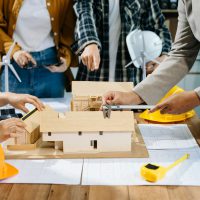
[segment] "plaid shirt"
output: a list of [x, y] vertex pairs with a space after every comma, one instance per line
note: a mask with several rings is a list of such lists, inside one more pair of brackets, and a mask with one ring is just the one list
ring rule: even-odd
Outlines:
[[[118, 45], [118, 49], [115, 73], [115, 81], [123, 82], [124, 81], [130, 81], [136, 84], [140, 82], [142, 78], [142, 70], [134, 67], [134, 66], [125, 69], [125, 65], [131, 61], [127, 47], [126, 42], [126, 36], [132, 31], [136, 29], [149, 30], [154, 32], [159, 35], [162, 40], [163, 44], [162, 53], [168, 53], [171, 48], [171, 36], [168, 30], [164, 24], [164, 17], [161, 11], [157, 0], [120, 0], [121, 29], [120, 37]], [[109, 81], [109, 0], [75, 0], [74, 8], [77, 16], [77, 21], [75, 37], [75, 42], [72, 46], [72, 50], [77, 54], [81, 54], [86, 46], [92, 43], [96, 43], [100, 49], [101, 61], [99, 70], [92, 72], [87, 70], [87, 67], [80, 63], [80, 65], [77, 76], [77, 80], [102, 81]]]

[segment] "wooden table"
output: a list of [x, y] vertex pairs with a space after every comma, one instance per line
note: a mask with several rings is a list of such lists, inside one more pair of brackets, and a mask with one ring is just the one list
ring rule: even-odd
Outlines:
[[[200, 187], [194, 187], [172, 186], [82, 186], [60, 185], [53, 185], [31, 184], [0, 184], [0, 200], [37, 200], [58, 200], [62, 199], [67, 200], [200, 200]], [[187, 123], [192, 130], [193, 134], [197, 140], [200, 145], [200, 121], [196, 116], [192, 119], [187, 121]], [[138, 121], [141, 123], [148, 123], [141, 120]]]

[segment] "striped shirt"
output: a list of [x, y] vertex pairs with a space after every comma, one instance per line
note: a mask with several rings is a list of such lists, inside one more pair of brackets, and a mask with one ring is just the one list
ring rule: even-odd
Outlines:
[[[120, 0], [121, 31], [119, 40], [116, 64], [115, 75], [115, 81], [123, 82], [124, 81], [131, 81], [135, 85], [142, 80], [142, 70], [134, 67], [134, 66], [125, 69], [125, 65], [129, 63], [131, 60], [127, 47], [126, 42], [126, 36], [132, 31], [136, 29], [147, 30], [155, 32], [162, 39], [163, 45], [162, 53], [168, 53], [171, 48], [171, 36], [169, 32], [164, 23], [165, 20], [163, 14], [162, 14], [157, 0]], [[72, 46], [72, 50], [80, 56], [86, 46], [93, 43], [97, 44], [100, 50], [101, 60], [99, 70], [95, 71], [88, 71], [86, 66], [81, 63], [80, 64], [77, 76], [77, 80], [100, 81], [109, 81], [109, 0], [75, 0], [74, 9], [77, 16], [77, 22], [75, 34], [75, 42]]]

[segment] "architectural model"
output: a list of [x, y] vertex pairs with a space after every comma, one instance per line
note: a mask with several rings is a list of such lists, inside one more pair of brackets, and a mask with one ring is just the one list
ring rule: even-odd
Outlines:
[[24, 117], [23, 119], [27, 126], [26, 131], [23, 136], [15, 140], [15, 144], [7, 146], [11, 149], [25, 150], [29, 149], [31, 144], [33, 149], [37, 147], [34, 144], [39, 140], [43, 142], [54, 142], [54, 148], [61, 150], [65, 153], [81, 153], [104, 152], [131, 152], [132, 135], [135, 130], [134, 125], [134, 117], [132, 112], [113, 112], [110, 119], [103, 117], [103, 113], [101, 111], [89, 112], [68, 112], [65, 114], [59, 114], [49, 107], [47, 107], [44, 111], [40, 112], [35, 109]]
[[102, 105], [102, 95], [108, 91], [109, 90], [125, 92], [131, 91], [133, 87], [133, 83], [129, 82], [101, 82], [81, 81], [74, 81], [76, 82], [72, 82], [72, 93], [71, 110], [74, 111], [97, 111], [99, 110], [101, 105]]

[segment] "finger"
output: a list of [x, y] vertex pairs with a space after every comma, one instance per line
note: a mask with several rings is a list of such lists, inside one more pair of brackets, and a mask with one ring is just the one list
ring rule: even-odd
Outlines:
[[92, 55], [88, 57], [88, 66], [91, 71], [94, 71], [93, 60], [93, 56]]
[[30, 62], [32, 62], [35, 66], [37, 64], [35, 60], [29, 53], [25, 52], [25, 56], [27, 57]]
[[66, 59], [62, 57], [60, 57], [61, 62], [66, 65]]
[[163, 107], [165, 108], [161, 108], [160, 113], [163, 114], [169, 114], [170, 110], [170, 108], [168, 107]]
[[100, 61], [100, 56], [98, 53], [98, 56], [93, 56], [93, 61], [94, 69], [97, 70], [99, 69]]
[[28, 95], [29, 97], [30, 98], [37, 102], [39, 106], [40, 107], [37, 109], [42, 110], [46, 107], [45, 106], [42, 102], [41, 100], [40, 102], [40, 99], [34, 96], [30, 95]]
[[8, 128], [17, 127], [15, 126], [24, 127], [26, 126], [21, 119], [14, 118], [10, 120], [5, 120], [6, 125]]
[[24, 134], [26, 132], [25, 128], [20, 127], [16, 127], [16, 129], [15, 133], [22, 134]]
[[25, 66], [28, 62], [28, 58], [27, 58], [25, 53], [26, 52], [22, 53], [20, 57], [21, 57], [21, 62], [22, 66]]
[[46, 69], [53, 73], [54, 73], [54, 71], [53, 66], [49, 66], [44, 68], [46, 68]]
[[146, 66], [147, 67], [149, 67], [153, 65], [154, 63], [155, 62], [151, 61], [147, 63]]
[[113, 105], [113, 104], [112, 100], [106, 100], [106, 104]]
[[107, 93], [103, 95], [102, 98], [102, 104], [105, 105], [107, 101], [108, 100], [110, 95], [112, 94], [109, 93]]
[[87, 65], [87, 57], [83, 55], [81, 57], [82, 62], [86, 67]]
[[158, 110], [164, 109], [164, 108], [168, 106], [164, 103], [159, 103], [161, 104], [158, 104], [153, 108], [150, 110], [148, 111], [151, 113], [152, 113]]
[[19, 106], [19, 109], [26, 113], [30, 112], [29, 111], [25, 106], [26, 105], [23, 105]]
[[49, 66], [44, 68], [46, 68], [46, 69], [53, 73], [55, 72], [55, 70], [53, 66]]
[[25, 63], [23, 56], [20, 56], [17, 61], [17, 63], [20, 65], [18, 66], [24, 67], [24, 63]]
[[30, 98], [27, 98], [26, 104], [27, 103], [29, 103], [33, 105], [39, 110], [40, 109], [40, 105], [37, 103], [38, 102]]
[[11, 128], [12, 127], [16, 127], [14, 128], [19, 127], [24, 127], [22, 128], [26, 127], [26, 124], [20, 119], [14, 119], [13, 121], [9, 123], [9, 127]]
[[156, 111], [161, 109], [162, 105], [160, 104], [157, 105], [153, 108], [149, 110], [149, 113], [152, 113]]
[[47, 69], [53, 73], [62, 73], [66, 71], [67, 70], [67, 66], [63, 63], [62, 65], [58, 66], [54, 66], [46, 67]]
[[33, 105], [40, 111], [42, 111], [44, 107], [41, 102], [36, 99], [30, 98], [28, 98], [27, 101], [27, 103], [29, 103]]
[[14, 138], [20, 137], [22, 135], [18, 133], [11, 133], [10, 132], [9, 137]]

